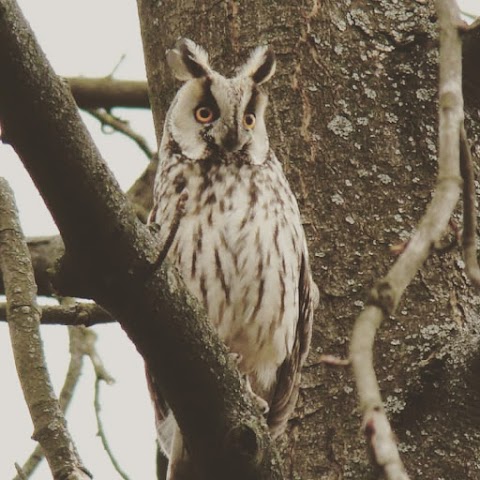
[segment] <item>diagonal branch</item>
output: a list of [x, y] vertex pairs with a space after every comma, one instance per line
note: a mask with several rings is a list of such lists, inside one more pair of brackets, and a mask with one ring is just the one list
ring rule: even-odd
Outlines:
[[80, 294], [89, 296], [115, 315], [145, 360], [152, 379], [152, 386], [157, 397], [163, 397], [170, 405], [191, 449], [193, 460], [209, 479], [281, 479], [279, 458], [271, 443], [266, 424], [246, 391], [240, 375], [198, 303], [186, 291], [177, 273], [165, 264], [157, 270], [153, 268], [159, 250], [147, 227], [140, 222], [99, 154], [79, 116], [76, 106], [68, 90], [53, 72], [14, 0], [0, 0], [0, 62], [2, 69], [0, 80], [0, 122], [5, 140], [12, 144], [43, 196], [61, 232], [65, 244], [66, 254], [55, 277], [65, 290], [62, 294], [77, 294], [80, 283], [83, 287]]
[[[68, 327], [69, 338], [70, 360], [62, 389], [59, 396], [59, 403], [61, 411], [65, 414], [73, 397], [74, 390], [80, 378], [83, 362], [82, 342], [84, 334], [80, 328]], [[23, 475], [23, 479], [19, 473], [13, 480], [22, 480], [31, 476], [44, 457], [43, 449], [39, 443], [32, 453], [20, 469]], [[42, 310], [42, 318], [43, 316], [43, 308]]]
[[88, 109], [87, 112], [101, 122], [102, 126], [108, 125], [118, 132], [122, 133], [132, 139], [145, 154], [149, 160], [152, 160], [154, 153], [150, 148], [146, 139], [132, 129], [128, 123], [115, 116], [103, 109]]
[[36, 289], [27, 247], [20, 228], [12, 192], [4, 179], [0, 178], [0, 266], [6, 290], [8, 321], [15, 362], [22, 389], [34, 426], [33, 438], [41, 444], [54, 478], [60, 480], [66, 478], [74, 480], [85, 480], [89, 478], [67, 430], [65, 420], [52, 387], [46, 366], [39, 328], [40, 311], [36, 303]]
[[388, 273], [374, 288], [367, 306], [356, 320], [352, 334], [350, 354], [363, 417], [364, 430], [375, 461], [387, 479], [404, 480], [409, 478], [401, 461], [393, 434], [385, 414], [373, 365], [373, 345], [376, 331], [385, 317], [392, 314], [398, 304], [403, 293], [429, 254], [433, 244], [441, 238], [459, 198], [461, 178], [459, 173], [459, 147], [460, 129], [463, 122], [463, 103], [461, 85], [461, 43], [458, 32], [459, 20], [458, 8], [454, 0], [436, 0], [440, 30], [440, 81], [439, 88], [440, 98], [438, 179], [433, 198], [418, 226], [416, 232], [397, 261]]
[[[65, 249], [62, 240], [60, 236], [51, 236], [47, 237], [32, 237], [27, 239], [27, 243], [32, 261], [37, 286], [39, 295], [49, 296], [53, 296], [57, 293], [52, 284], [51, 272], [54, 270], [56, 261], [64, 254]], [[157, 162], [155, 158], [148, 165], [144, 171], [127, 192], [127, 196], [133, 204], [138, 218], [146, 224], [148, 215], [152, 208], [153, 202], [153, 186]], [[104, 323], [108, 321], [107, 319], [103, 320], [100, 315], [94, 314], [90, 324], [88, 319], [83, 320], [79, 318], [81, 325], [89, 326], [98, 323]], [[50, 314], [55, 315], [55, 313], [47, 308], [46, 313], [46, 323], [64, 323], [62, 322], [53, 320], [49, 322]], [[65, 324], [72, 324], [75, 320], [69, 312], [64, 312], [67, 316], [67, 320]], [[3, 284], [0, 277], [0, 293], [4, 292]]]

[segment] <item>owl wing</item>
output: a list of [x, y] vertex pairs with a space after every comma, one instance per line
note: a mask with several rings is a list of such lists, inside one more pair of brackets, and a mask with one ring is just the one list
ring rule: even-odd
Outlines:
[[267, 421], [273, 438], [279, 436], [285, 429], [287, 422], [293, 411], [297, 401], [301, 375], [300, 370], [307, 357], [312, 333], [313, 312], [318, 303], [318, 288], [312, 279], [305, 252], [302, 254], [299, 282], [299, 314], [293, 347], [291, 353], [283, 362], [277, 374], [277, 379], [271, 401]]

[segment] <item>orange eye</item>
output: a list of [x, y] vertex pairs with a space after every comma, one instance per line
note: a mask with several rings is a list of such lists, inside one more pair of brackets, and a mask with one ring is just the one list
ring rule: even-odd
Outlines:
[[243, 125], [245, 129], [250, 130], [254, 128], [256, 121], [256, 119], [255, 114], [251, 113], [247, 113], [249, 114], [245, 114], [243, 118]]
[[206, 124], [211, 122], [213, 119], [214, 115], [212, 109], [209, 108], [204, 106], [200, 106], [202, 107], [198, 107], [195, 111], [195, 119], [200, 123]]

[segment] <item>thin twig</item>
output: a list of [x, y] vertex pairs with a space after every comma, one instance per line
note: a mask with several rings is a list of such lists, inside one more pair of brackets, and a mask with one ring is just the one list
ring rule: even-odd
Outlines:
[[36, 301], [36, 289], [32, 267], [26, 243], [19, 222], [13, 193], [5, 180], [0, 177], [0, 265], [8, 303], [7, 316], [11, 340], [17, 372], [34, 427], [33, 438], [41, 444], [53, 475], [55, 479], [68, 478], [72, 480], [85, 480], [91, 478], [82, 463], [67, 429], [65, 420], [51, 384], [46, 364], [40, 332], [40, 310]]
[[100, 379], [104, 381], [108, 384], [113, 384], [115, 381], [113, 377], [109, 374], [104, 365], [103, 362], [98, 354], [96, 347], [97, 335], [93, 330], [84, 329], [84, 340], [82, 344], [83, 353], [89, 357], [92, 363], [95, 372], [96, 378]]
[[96, 419], [97, 423], [98, 435], [100, 438], [103, 446], [113, 466], [120, 476], [125, 480], [130, 480], [127, 474], [123, 470], [116, 459], [111, 449], [107, 439], [101, 419], [100, 414], [101, 407], [100, 402], [100, 384], [103, 378], [97, 377], [95, 383], [95, 391], [94, 406]]
[[83, 345], [85, 354], [89, 356], [95, 371], [96, 378], [95, 383], [95, 388], [94, 407], [97, 424], [98, 435], [100, 438], [103, 446], [113, 466], [120, 476], [125, 480], [129, 480], [128, 476], [123, 470], [116, 459], [109, 444], [101, 418], [100, 413], [101, 409], [100, 394], [100, 383], [103, 381], [109, 384], [114, 383], [114, 379], [107, 371], [96, 349], [96, 345], [97, 335], [91, 330], [85, 330], [86, 336]]
[[94, 110], [88, 109], [87, 112], [101, 122], [102, 127], [108, 126], [132, 139], [146, 155], [150, 161], [153, 158], [154, 154], [153, 150], [149, 147], [148, 143], [144, 137], [137, 133], [130, 127], [128, 122], [124, 121], [102, 109], [98, 109]]
[[453, 211], [458, 201], [460, 191], [459, 148], [460, 127], [463, 121], [463, 103], [461, 87], [461, 43], [458, 32], [459, 18], [458, 8], [454, 0], [437, 0], [436, 4], [440, 28], [440, 72], [439, 159], [438, 179], [433, 198], [418, 226], [417, 230], [394, 265], [386, 276], [380, 280], [372, 291], [367, 306], [356, 320], [352, 334], [350, 353], [363, 419], [363, 427], [373, 459], [387, 480], [405, 480], [409, 478], [401, 461], [394, 437], [385, 413], [373, 365], [373, 345], [376, 332], [384, 318], [393, 313], [403, 293], [423, 263], [427, 259], [433, 244], [440, 239], [447, 226]]
[[121, 65], [124, 61], [126, 57], [126, 55], [127, 54], [123, 53], [118, 61], [110, 73], [105, 77], [108, 79], [113, 79], [114, 76], [116, 72]]
[[472, 20], [474, 20], [478, 18], [477, 16], [473, 14], [463, 10], [460, 11], [461, 15], [462, 15]]
[[460, 131], [460, 161], [461, 171], [464, 183], [463, 184], [463, 246], [465, 265], [465, 270], [471, 282], [476, 288], [480, 288], [480, 269], [477, 258], [477, 241], [476, 237], [477, 219], [477, 213], [475, 203], [475, 183], [472, 158], [464, 126], [463, 124]]
[[18, 463], [15, 463], [14, 465], [18, 475], [14, 478], [18, 478], [21, 480], [27, 480], [28, 477], [25, 474], [22, 468]]

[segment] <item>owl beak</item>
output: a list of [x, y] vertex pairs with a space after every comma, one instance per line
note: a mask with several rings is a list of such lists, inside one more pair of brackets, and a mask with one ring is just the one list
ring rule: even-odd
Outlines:
[[241, 143], [237, 132], [232, 129], [228, 131], [228, 132], [222, 140], [222, 147], [226, 150], [230, 152], [234, 152], [240, 150], [243, 146], [243, 144]]

